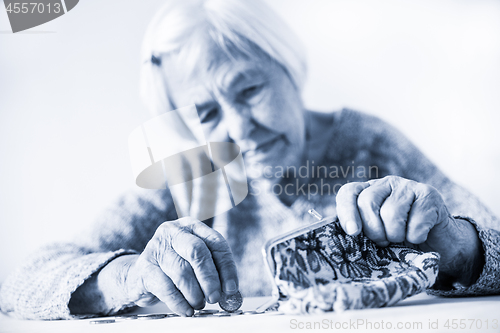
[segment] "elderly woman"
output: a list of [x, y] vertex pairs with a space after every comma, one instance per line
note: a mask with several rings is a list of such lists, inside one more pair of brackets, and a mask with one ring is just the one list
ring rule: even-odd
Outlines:
[[[168, 0], [151, 23], [144, 42], [143, 97], [154, 115], [195, 103], [205, 137], [212, 142], [233, 142], [240, 147], [248, 170], [249, 194], [244, 201], [226, 213], [201, 221], [193, 217], [178, 218], [169, 189], [129, 192], [103, 215], [92, 234], [73, 244], [55, 244], [40, 251], [3, 284], [0, 296], [2, 310], [24, 318], [51, 319], [96, 314], [112, 314], [131, 306], [151, 304], [159, 299], [180, 315], [191, 316], [194, 310], [219, 301], [222, 293], [233, 294], [240, 290], [246, 297], [270, 294], [270, 284], [265, 273], [260, 250], [266, 239], [313, 221], [304, 213], [312, 206], [325, 215], [338, 215], [342, 228], [350, 235], [364, 234], [382, 247], [394, 242], [404, 242], [425, 251], [437, 251], [441, 256], [439, 275], [432, 292], [439, 295], [477, 295], [498, 293], [500, 289], [499, 236], [497, 219], [473, 196], [449, 180], [400, 133], [379, 119], [350, 110], [328, 113], [320, 113], [304, 109], [300, 95], [307, 69], [300, 43], [280, 19], [260, 2], [240, 0]], [[305, 176], [281, 172], [302, 167], [310, 171]], [[314, 184], [316, 192], [304, 192]], [[323, 166], [328, 172], [313, 172]], [[173, 125], [171, 131], [180, 130]]]

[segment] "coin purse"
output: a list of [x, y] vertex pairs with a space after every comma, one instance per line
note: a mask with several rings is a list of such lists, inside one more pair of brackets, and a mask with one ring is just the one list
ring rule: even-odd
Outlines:
[[421, 292], [434, 284], [438, 272], [439, 254], [434, 252], [425, 253], [399, 244], [390, 244], [387, 248], [379, 247], [372, 241], [362, 234], [351, 236], [345, 233], [336, 217], [331, 217], [269, 240], [262, 251], [274, 285], [273, 296], [279, 311], [289, 314], [304, 314], [390, 306], [403, 299]]

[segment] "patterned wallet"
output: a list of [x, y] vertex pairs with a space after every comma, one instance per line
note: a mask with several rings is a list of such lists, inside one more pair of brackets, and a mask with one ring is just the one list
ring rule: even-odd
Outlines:
[[273, 295], [279, 307], [279, 311], [289, 314], [304, 314], [390, 306], [403, 299], [421, 292], [434, 284], [438, 272], [439, 254], [434, 252], [424, 252], [407, 247], [402, 244], [390, 244], [387, 248], [380, 247], [362, 234], [353, 237], [344, 232], [337, 218], [327, 218], [303, 228], [298, 229], [268, 241], [264, 249], [264, 259], [267, 263], [274, 285]]

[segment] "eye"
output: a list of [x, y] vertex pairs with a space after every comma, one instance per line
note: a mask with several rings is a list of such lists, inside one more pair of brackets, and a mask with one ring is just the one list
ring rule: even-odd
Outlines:
[[247, 100], [253, 97], [259, 93], [262, 89], [264, 85], [265, 84], [259, 84], [257, 85], [253, 85], [248, 87], [244, 89], [240, 92], [240, 97], [245, 100]]
[[211, 109], [210, 109], [200, 115], [200, 121], [203, 123], [209, 122], [212, 120], [216, 118], [218, 110], [216, 109], [218, 108], [213, 108]]

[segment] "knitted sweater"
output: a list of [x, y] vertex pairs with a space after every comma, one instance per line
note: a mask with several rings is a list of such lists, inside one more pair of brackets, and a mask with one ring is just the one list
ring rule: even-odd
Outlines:
[[[500, 231], [499, 221], [479, 200], [464, 189], [451, 181], [399, 132], [378, 118], [346, 109], [332, 113], [333, 125], [324, 142], [327, 146], [322, 163], [315, 161], [317, 166], [327, 166], [328, 173], [321, 169], [321, 175], [314, 177], [303, 187], [292, 187], [296, 196], [291, 205], [284, 204], [275, 193], [261, 191], [249, 184], [249, 194], [245, 200], [233, 209], [206, 222], [221, 233], [229, 242], [237, 265], [241, 291], [244, 296], [270, 295], [271, 282], [260, 252], [267, 239], [314, 221], [306, 212], [312, 206], [324, 216], [335, 215], [335, 194], [343, 183], [395, 175], [428, 184], [439, 190], [451, 214], [468, 218], [475, 225], [484, 248], [485, 264], [479, 279], [470, 287], [449, 291], [429, 290], [432, 294], [448, 296], [470, 296], [500, 293]], [[77, 242], [51, 245], [39, 250], [5, 280], [0, 289], [0, 306], [2, 311], [24, 319], [67, 319], [74, 318], [68, 307], [72, 293], [87, 279], [116, 257], [142, 251], [160, 223], [178, 219], [168, 190], [134, 190], [125, 194], [104, 212], [87, 235], [79, 237]]]

